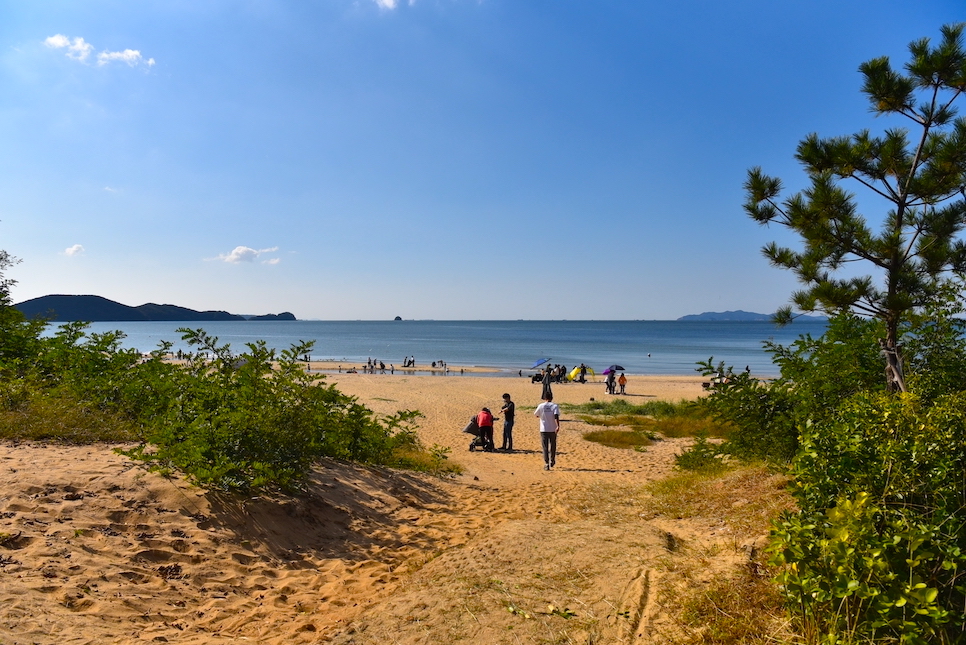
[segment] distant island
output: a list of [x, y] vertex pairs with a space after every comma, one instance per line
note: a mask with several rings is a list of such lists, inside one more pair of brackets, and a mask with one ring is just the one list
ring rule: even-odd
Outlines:
[[[737, 311], [713, 312], [706, 312], [699, 314], [684, 315], [676, 320], [680, 321], [772, 321], [773, 314], [765, 314], [736, 310]], [[824, 316], [799, 315], [795, 318], [812, 321], [827, 320]]]
[[76, 321], [99, 322], [154, 321], [183, 321], [187, 322], [204, 321], [295, 321], [296, 317], [290, 312], [252, 316], [233, 314], [223, 311], [199, 311], [168, 304], [147, 303], [136, 307], [127, 306], [100, 296], [90, 295], [47, 295], [22, 302], [13, 306], [29, 318], [42, 317], [55, 322], [71, 322]]

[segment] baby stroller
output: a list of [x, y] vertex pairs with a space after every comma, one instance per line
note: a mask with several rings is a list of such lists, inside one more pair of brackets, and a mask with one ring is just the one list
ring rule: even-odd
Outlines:
[[469, 445], [469, 451], [472, 452], [477, 448], [484, 449], [486, 445], [479, 426], [478, 426], [476, 416], [473, 416], [461, 432], [473, 435], [473, 439]]

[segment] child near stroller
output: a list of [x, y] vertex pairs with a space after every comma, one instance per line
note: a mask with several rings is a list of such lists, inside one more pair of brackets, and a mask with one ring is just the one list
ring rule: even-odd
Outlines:
[[[479, 414], [472, 417], [462, 431], [474, 437], [469, 446], [469, 451], [472, 452], [477, 448], [490, 452], [494, 451], [492, 428], [494, 418], [487, 408], [483, 408]], [[485, 420], [485, 425], [481, 427], [480, 422], [481, 418]]]
[[464, 428], [462, 432], [469, 434], [473, 437], [469, 445], [469, 451], [473, 452], [478, 448], [482, 449], [485, 448], [485, 440], [479, 427], [476, 420], [476, 416], [473, 416]]

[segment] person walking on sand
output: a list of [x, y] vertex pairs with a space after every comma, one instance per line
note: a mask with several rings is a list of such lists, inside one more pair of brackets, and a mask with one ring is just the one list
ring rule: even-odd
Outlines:
[[493, 427], [494, 417], [488, 408], [483, 407], [477, 416], [477, 424], [480, 429], [480, 436], [484, 452], [494, 452], [494, 434]]
[[504, 403], [501, 409], [504, 417], [502, 444], [501, 450], [511, 452], [513, 451], [512, 429], [514, 424], [515, 409], [515, 405], [509, 393], [504, 393], [502, 396]]
[[620, 390], [620, 394], [623, 395], [625, 394], [625, 387], [627, 383], [627, 379], [623, 371], [618, 378], [618, 383]]
[[557, 434], [559, 430], [559, 406], [553, 402], [552, 395], [537, 406], [534, 415], [539, 418], [542, 451], [545, 464], [544, 469], [550, 471], [555, 465], [557, 438]]

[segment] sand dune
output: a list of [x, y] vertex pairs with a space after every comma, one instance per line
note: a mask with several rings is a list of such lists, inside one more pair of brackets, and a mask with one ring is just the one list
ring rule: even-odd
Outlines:
[[[662, 620], [660, 592], [669, 529], [688, 541], [702, 540], [702, 528], [642, 517], [634, 501], [644, 483], [668, 475], [682, 441], [662, 441], [642, 453], [607, 448], [582, 440], [583, 423], [564, 415], [557, 470], [543, 471], [536, 422], [531, 413], [541, 390], [527, 379], [481, 377], [338, 374], [328, 378], [382, 414], [406, 408], [423, 411], [420, 434], [425, 443], [450, 448], [450, 458], [466, 466], [464, 474], [452, 480], [326, 461], [315, 471], [306, 494], [298, 498], [265, 496], [243, 497], [203, 492], [177, 478], [151, 473], [105, 446], [0, 445], [0, 641], [7, 643], [139, 643], [143, 642], [380, 643], [657, 642]], [[461, 427], [483, 404], [497, 411], [504, 390], [519, 404], [514, 454], [469, 453]], [[628, 388], [630, 400], [693, 398], [701, 393], [699, 378], [633, 378]], [[557, 401], [576, 402], [605, 397], [602, 384], [556, 386]], [[724, 560], [742, 557], [735, 548]]]

